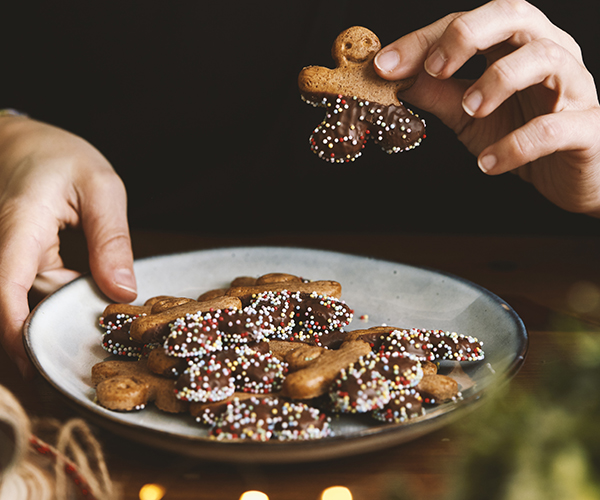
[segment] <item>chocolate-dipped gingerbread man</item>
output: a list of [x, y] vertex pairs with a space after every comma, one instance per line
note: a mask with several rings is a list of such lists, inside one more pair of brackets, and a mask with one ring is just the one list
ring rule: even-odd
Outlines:
[[376, 35], [364, 27], [352, 27], [339, 34], [332, 47], [332, 56], [337, 66], [333, 69], [317, 66], [306, 67], [299, 73], [298, 84], [302, 98], [312, 105], [327, 108], [326, 117], [315, 129], [310, 137], [311, 148], [320, 158], [333, 163], [343, 163], [353, 161], [361, 155], [369, 137], [380, 145], [385, 152], [392, 153], [413, 149], [420, 144], [425, 135], [425, 122], [406, 107], [398, 100], [397, 93], [410, 87], [416, 78], [393, 81], [384, 80], [375, 73], [372, 60], [382, 46]]

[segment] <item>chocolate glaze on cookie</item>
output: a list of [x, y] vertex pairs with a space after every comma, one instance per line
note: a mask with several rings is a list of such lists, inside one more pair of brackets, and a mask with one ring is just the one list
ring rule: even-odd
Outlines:
[[423, 377], [423, 371], [420, 361], [415, 357], [397, 352], [388, 352], [386, 353], [379, 353], [374, 356], [375, 360], [374, 369], [376, 370], [393, 383], [394, 388], [398, 389], [408, 387], [413, 387], [417, 385]]
[[402, 104], [398, 106], [387, 106], [363, 100], [356, 97], [339, 95], [327, 95], [317, 102], [308, 102], [316, 106], [321, 106], [327, 109], [324, 120], [315, 128], [309, 139], [311, 150], [324, 160], [334, 163], [343, 163], [353, 161], [361, 156], [368, 139], [373, 139], [375, 143], [380, 145], [384, 151], [391, 154], [412, 149], [419, 146], [425, 135], [425, 122]]
[[393, 423], [403, 423], [412, 418], [423, 415], [424, 410], [422, 406], [423, 399], [417, 390], [413, 388], [407, 388], [394, 391], [393, 392], [389, 402], [383, 408], [374, 410], [371, 415], [376, 419], [381, 421]]
[[342, 413], [366, 413], [382, 407], [389, 402], [391, 396], [392, 382], [385, 376], [381, 374], [377, 367], [378, 355], [368, 355], [362, 357], [356, 362], [341, 370], [339, 374], [333, 382], [329, 391], [333, 409]]
[[145, 345], [130, 338], [130, 331], [131, 323], [142, 315], [118, 314], [113, 315], [99, 318], [99, 326], [103, 329], [102, 342], [103, 348], [110, 353], [115, 355], [133, 358], [139, 358], [142, 354]]
[[197, 357], [220, 350], [223, 345], [223, 340], [218, 321], [221, 311], [214, 311], [216, 312], [189, 314], [184, 317], [176, 319], [170, 326], [170, 332], [164, 343], [164, 347], [168, 355], [180, 357]]
[[320, 345], [322, 336], [341, 331], [352, 320], [353, 312], [343, 301], [334, 297], [315, 293], [283, 291], [257, 293], [248, 307], [243, 311], [251, 311], [262, 316], [271, 318], [273, 328], [265, 333], [266, 338], [289, 341], [297, 341]]
[[258, 342], [262, 340], [273, 331], [272, 320], [263, 313], [252, 310], [227, 309], [189, 315], [184, 318], [179, 318], [170, 325], [170, 333], [163, 345], [170, 356], [193, 357], [220, 350], [232, 346]]
[[255, 294], [252, 297], [249, 305], [244, 308], [244, 311], [262, 316], [268, 321], [270, 321], [270, 327], [268, 336], [274, 338], [281, 338], [286, 336], [294, 324], [291, 311], [291, 304], [292, 292], [285, 290], [280, 291], [267, 291]]
[[415, 357], [420, 360], [428, 360], [479, 361], [485, 358], [481, 342], [474, 337], [441, 330], [427, 330], [414, 328], [401, 330], [397, 329], [393, 330], [389, 333], [370, 339], [375, 349], [380, 352], [400, 352]]
[[314, 293], [298, 293], [293, 296], [291, 308], [294, 322], [291, 339], [321, 345], [321, 336], [340, 331], [351, 322], [353, 315], [353, 310], [343, 301], [335, 298]]
[[303, 440], [316, 439], [331, 435], [328, 418], [317, 409], [300, 402], [291, 402], [274, 396], [261, 398], [253, 397], [242, 400], [235, 398], [226, 405], [226, 410], [215, 416], [215, 421], [209, 432], [210, 437], [217, 440], [248, 439], [257, 441], [280, 440]]
[[175, 393], [177, 398], [186, 401], [203, 402], [220, 401], [232, 395], [235, 391], [235, 384], [229, 368], [218, 360], [215, 356], [210, 355], [203, 357], [192, 363], [175, 382]]
[[244, 345], [227, 350], [220, 354], [220, 359], [225, 359], [225, 363], [230, 368], [237, 391], [260, 394], [271, 393], [280, 390], [287, 371], [287, 364], [274, 356], [269, 352], [264, 353]]

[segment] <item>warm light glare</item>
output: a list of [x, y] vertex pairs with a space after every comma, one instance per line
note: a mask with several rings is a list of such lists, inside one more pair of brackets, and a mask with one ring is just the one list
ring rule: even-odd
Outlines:
[[569, 305], [572, 310], [578, 313], [585, 313], [594, 311], [600, 304], [600, 290], [598, 286], [593, 283], [586, 281], [579, 281], [570, 286], [567, 292], [567, 300]]
[[334, 486], [328, 488], [322, 492], [321, 496], [321, 500], [352, 500], [353, 496], [348, 488], [341, 486]]
[[254, 491], [247, 491], [242, 494], [239, 500], [269, 500], [269, 498], [265, 493], [258, 491], [252, 490]]
[[156, 484], [146, 484], [140, 489], [139, 496], [139, 500], [161, 500], [164, 496], [166, 491], [164, 487], [160, 485]]

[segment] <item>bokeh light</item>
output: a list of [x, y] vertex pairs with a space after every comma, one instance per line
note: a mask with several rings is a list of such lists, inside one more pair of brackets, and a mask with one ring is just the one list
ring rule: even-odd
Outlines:
[[239, 500], [269, 500], [269, 497], [264, 493], [260, 491], [252, 490], [251, 491], [247, 491], [245, 492], [241, 495]]
[[321, 495], [321, 500], [352, 500], [353, 496], [348, 488], [341, 486], [333, 486], [324, 490]]
[[567, 294], [567, 301], [570, 309], [577, 313], [586, 313], [591, 312], [600, 306], [600, 288], [594, 283], [587, 281], [578, 281], [569, 287]]
[[163, 486], [156, 484], [146, 484], [139, 490], [139, 500], [161, 500], [164, 496], [167, 490]]

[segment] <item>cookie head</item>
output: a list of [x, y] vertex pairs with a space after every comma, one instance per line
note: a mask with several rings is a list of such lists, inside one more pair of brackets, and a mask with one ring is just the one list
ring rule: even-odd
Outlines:
[[374, 33], [366, 28], [357, 26], [348, 29], [341, 33], [336, 39], [332, 48], [332, 56], [338, 67], [350, 63], [362, 63], [372, 60], [381, 47], [380, 41]]

